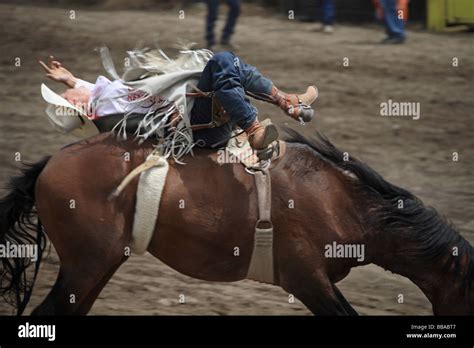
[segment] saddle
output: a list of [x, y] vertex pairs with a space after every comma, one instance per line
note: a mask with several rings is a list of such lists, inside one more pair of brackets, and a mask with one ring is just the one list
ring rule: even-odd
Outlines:
[[[94, 119], [93, 122], [96, 126], [100, 133], [112, 131], [117, 124], [123, 119], [124, 115], [122, 114], [114, 114], [112, 115], [105, 116]], [[139, 124], [143, 119], [145, 115], [143, 114], [131, 114], [127, 116], [126, 132], [131, 134], [135, 133], [137, 129]]]

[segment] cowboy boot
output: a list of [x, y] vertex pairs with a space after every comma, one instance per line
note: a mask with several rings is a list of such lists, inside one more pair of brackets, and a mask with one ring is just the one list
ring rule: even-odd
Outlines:
[[297, 120], [301, 120], [305, 122], [310, 122], [314, 115], [314, 110], [310, 107], [318, 97], [318, 89], [314, 86], [309, 86], [304, 94], [297, 95], [295, 94], [288, 94], [280, 90], [276, 87], [272, 86], [271, 94], [270, 96], [271, 102], [278, 106], [283, 110], [291, 117]]
[[276, 127], [272, 123], [266, 126], [262, 126], [258, 120], [255, 120], [248, 128], [244, 130], [248, 136], [248, 140], [251, 146], [255, 150], [261, 150], [267, 148], [270, 144], [278, 139], [278, 132]]

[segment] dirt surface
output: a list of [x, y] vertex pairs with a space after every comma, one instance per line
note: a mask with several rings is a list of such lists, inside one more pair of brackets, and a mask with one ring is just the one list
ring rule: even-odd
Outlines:
[[[257, 103], [261, 116], [270, 116], [277, 123], [291, 123], [307, 135], [318, 129], [330, 137], [337, 146], [362, 158], [392, 182], [413, 192], [452, 220], [467, 239], [474, 243], [473, 130], [472, 121], [474, 102], [472, 97], [474, 64], [473, 35], [467, 33], [435, 34], [422, 31], [409, 31], [407, 44], [397, 46], [381, 46], [376, 44], [383, 36], [383, 28], [374, 25], [365, 27], [338, 25], [333, 36], [312, 31], [316, 24], [294, 22], [253, 7], [244, 7], [234, 42], [240, 46], [239, 55], [258, 68], [284, 90], [299, 92], [307, 85], [316, 83], [321, 91], [317, 106], [318, 120], [303, 128], [269, 105]], [[166, 49], [180, 37], [202, 43], [205, 12], [202, 6], [185, 9], [185, 19], [178, 19], [178, 9], [163, 11], [116, 11], [76, 9], [75, 19], [70, 19], [70, 9], [6, 5], [0, 4], [1, 49], [0, 68], [0, 184], [4, 184], [19, 166], [14, 154], [20, 152], [22, 160], [30, 162], [57, 151], [75, 138], [54, 132], [44, 117], [44, 107], [39, 88], [44, 78], [36, 60], [53, 54], [80, 77], [92, 81], [103, 72], [95, 47], [105, 44], [110, 48], [119, 66], [125, 50], [132, 48], [141, 40], [151, 45], [159, 33], [160, 44]], [[279, 288], [248, 281], [232, 283], [210, 283], [189, 278], [176, 272], [149, 255], [133, 257], [121, 267], [103, 291], [90, 314], [216, 314], [309, 315], [309, 311], [300, 302], [288, 303], [288, 294]], [[431, 307], [419, 289], [407, 280], [371, 265], [355, 269], [337, 286], [360, 314], [431, 314]], [[54, 282], [59, 264], [53, 250], [43, 264], [28, 311], [42, 300]], [[421, 119], [380, 117], [380, 103], [389, 100], [421, 103]], [[10, 314], [9, 308], [0, 302], [0, 314]], [[178, 302], [179, 294], [187, 296], [185, 305]], [[459, 152], [459, 161], [452, 162], [452, 152]], [[459, 58], [459, 67], [452, 67], [453, 56]], [[397, 303], [398, 293], [404, 295], [404, 304]], [[349, 67], [342, 66], [344, 57], [349, 58]], [[15, 57], [21, 58], [21, 66], [15, 67]]]

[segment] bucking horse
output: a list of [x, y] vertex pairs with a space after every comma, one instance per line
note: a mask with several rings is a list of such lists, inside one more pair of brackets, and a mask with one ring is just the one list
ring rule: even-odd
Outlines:
[[[429, 300], [436, 315], [474, 315], [474, 292], [473, 287], [474, 255], [473, 248], [447, 220], [408, 191], [387, 182], [381, 175], [353, 156], [348, 158], [320, 133], [309, 139], [292, 130], [286, 129], [286, 155], [273, 162], [270, 171], [272, 180], [271, 217], [274, 226], [273, 263], [274, 284], [295, 296], [315, 315], [357, 315], [355, 311], [336, 286], [355, 267], [372, 263], [408, 278], [421, 289]], [[60, 262], [57, 280], [44, 301], [32, 311], [33, 315], [86, 315], [103, 288], [128, 256], [123, 252], [130, 245], [138, 181], [136, 177], [114, 201], [108, 197], [128, 174], [146, 159], [153, 149], [151, 140], [140, 144], [131, 140], [118, 141], [112, 133], [104, 133], [66, 146], [57, 153], [23, 169], [22, 174], [11, 179], [8, 192], [0, 201], [0, 243], [36, 244], [40, 251], [36, 264], [26, 258], [2, 258], [0, 272], [0, 295], [22, 314], [28, 303], [48, 239], [57, 252]], [[206, 281], [235, 282], [246, 278], [254, 245], [254, 228], [258, 210], [253, 177], [238, 163], [217, 164], [215, 149], [197, 149], [194, 155], [186, 157], [186, 166], [171, 162], [160, 204], [159, 217], [147, 250], [151, 254], [180, 273]], [[365, 252], [364, 259], [326, 257], [327, 245], [363, 244]], [[130, 160], [124, 162], [123, 153], [130, 153]], [[239, 258], [234, 255], [234, 247], [240, 248]], [[75, 201], [75, 209], [70, 208], [71, 198]], [[69, 301], [71, 293], [75, 295], [76, 301]]]

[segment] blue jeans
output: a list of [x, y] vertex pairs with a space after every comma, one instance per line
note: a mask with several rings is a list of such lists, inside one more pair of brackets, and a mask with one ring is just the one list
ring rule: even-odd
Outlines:
[[[240, 13], [240, 0], [226, 0], [226, 2], [229, 7], [229, 11], [226, 24], [223, 30], [222, 38], [221, 38], [223, 42], [228, 42], [232, 34], [233, 34], [237, 19]], [[215, 23], [218, 17], [219, 0], [207, 0], [208, 10], [207, 20], [206, 25], [206, 39], [209, 46], [216, 44], [214, 32]]]
[[[194, 139], [205, 141], [206, 147], [222, 141], [230, 137], [231, 133], [236, 125], [245, 130], [256, 120], [257, 114], [257, 109], [251, 104], [245, 92], [261, 93], [270, 94], [273, 84], [270, 80], [262, 76], [261, 74], [255, 67], [245, 63], [241, 59], [230, 52], [219, 52], [208, 62], [202, 74], [197, 87], [203, 91], [214, 91], [216, 97], [218, 101], [229, 115], [231, 120], [227, 123], [219, 127], [208, 129], [199, 130], [194, 132]], [[191, 124], [202, 124], [211, 122], [212, 116], [212, 99], [203, 97], [196, 97], [191, 113]]]
[[405, 35], [404, 28], [405, 24], [403, 19], [398, 19], [398, 13], [396, 5], [397, 0], [381, 0], [381, 5], [383, 9], [384, 13], [384, 23], [386, 28], [386, 32], [389, 38], [396, 38], [405, 39]]
[[335, 5], [334, 0], [322, 0], [322, 23], [325, 25], [332, 25], [334, 21], [335, 15]]

